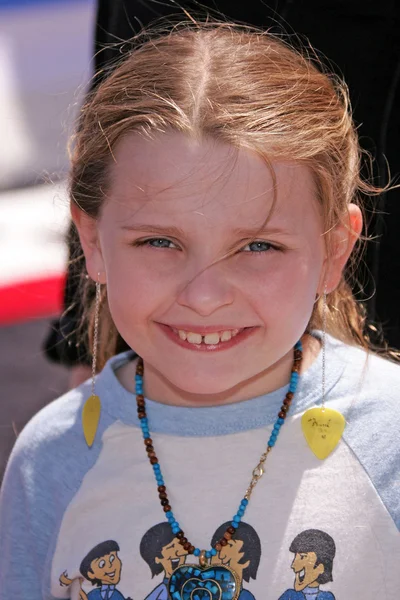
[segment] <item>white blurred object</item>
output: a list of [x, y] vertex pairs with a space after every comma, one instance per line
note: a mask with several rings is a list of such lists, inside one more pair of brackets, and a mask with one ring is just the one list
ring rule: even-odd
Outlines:
[[67, 249], [65, 241], [66, 233], [70, 220], [66, 187], [65, 183], [38, 185], [32, 188], [2, 192], [0, 196], [0, 287], [16, 283], [61, 275], [65, 272], [67, 261]]
[[93, 31], [94, 26], [95, 0], [68, 1], [60, 3], [39, 3], [26, 7], [0, 9], [0, 189], [41, 182], [46, 174], [62, 174], [68, 168], [67, 144], [87, 83], [92, 75]]
[[0, 40], [0, 129], [2, 142], [0, 142], [0, 185], [2, 185], [4, 177], [7, 179], [7, 173], [12, 174], [14, 164], [20, 170], [24, 169], [29, 163], [29, 157], [34, 154], [33, 140], [29, 137], [28, 130], [24, 117], [23, 104], [19, 101], [18, 92], [18, 88], [16, 80], [16, 74], [12, 68], [12, 41], [3, 35]]

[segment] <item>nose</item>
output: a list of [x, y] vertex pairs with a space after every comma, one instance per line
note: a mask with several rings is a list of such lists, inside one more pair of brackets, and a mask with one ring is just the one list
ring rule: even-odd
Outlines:
[[223, 265], [217, 263], [203, 269], [195, 271], [195, 273], [184, 286], [178, 296], [177, 301], [179, 305], [189, 308], [201, 316], [206, 317], [211, 315], [220, 308], [232, 304], [234, 299], [234, 288], [229, 282], [224, 271]]

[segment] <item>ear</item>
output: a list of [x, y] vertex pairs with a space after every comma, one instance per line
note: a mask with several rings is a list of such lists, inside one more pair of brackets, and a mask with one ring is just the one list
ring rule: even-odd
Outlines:
[[361, 234], [363, 222], [361, 210], [356, 204], [350, 204], [346, 207], [348, 212], [346, 221], [337, 225], [329, 234], [331, 236], [329, 254], [326, 258], [324, 267], [323, 278], [320, 284], [319, 294], [323, 293], [325, 284], [328, 293], [334, 291], [339, 283], [345, 266], [350, 256], [356, 242]]
[[106, 283], [105, 273], [105, 269], [99, 241], [97, 220], [89, 215], [79, 208], [73, 201], [71, 204], [71, 215], [74, 223], [78, 231], [81, 244], [86, 260], [86, 269], [91, 279], [96, 282]]

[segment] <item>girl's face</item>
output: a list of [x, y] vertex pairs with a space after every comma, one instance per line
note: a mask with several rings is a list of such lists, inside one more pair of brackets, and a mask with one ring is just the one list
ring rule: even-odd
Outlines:
[[[85, 250], [90, 277], [107, 283], [108, 297], [112, 317], [123, 338], [145, 361], [145, 392], [150, 397], [167, 402], [202, 403], [248, 398], [287, 383], [292, 361], [292, 349], [307, 327], [317, 294], [322, 291], [326, 262], [322, 223], [311, 175], [307, 168], [294, 163], [275, 162], [276, 189], [268, 167], [259, 156], [247, 150], [234, 151], [231, 147], [210, 139], [196, 141], [181, 134], [164, 134], [151, 142], [131, 133], [115, 149], [108, 196], [97, 223], [86, 217], [76, 218]], [[276, 206], [270, 215], [275, 189], [277, 196]], [[131, 368], [128, 378], [133, 389], [134, 374]], [[268, 225], [259, 232], [269, 215]]]

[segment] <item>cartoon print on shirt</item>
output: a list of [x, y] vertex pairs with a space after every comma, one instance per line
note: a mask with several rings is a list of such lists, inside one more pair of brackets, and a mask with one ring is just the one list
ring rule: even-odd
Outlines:
[[168, 583], [173, 571], [177, 568], [185, 564], [188, 553], [182, 546], [172, 532], [170, 524], [166, 522], [162, 522], [152, 527], [144, 534], [140, 544], [140, 554], [151, 570], [152, 577], [163, 573], [163, 581], [156, 587], [152, 590], [145, 600], [169, 600]]
[[[211, 564], [226, 566], [230, 568], [236, 573], [240, 580], [241, 590], [238, 600], [256, 600], [250, 591], [243, 589], [243, 580], [248, 582], [252, 579], [256, 579], [258, 569], [261, 557], [261, 543], [258, 535], [252, 526], [242, 521], [231, 539], [227, 540], [227, 544], [223, 546], [216, 556], [212, 557]], [[211, 546], [214, 547], [223, 536], [231, 522], [226, 522], [217, 529], [214, 534], [211, 541]]]
[[335, 600], [335, 596], [329, 591], [321, 591], [319, 585], [333, 581], [332, 573], [333, 565], [336, 549], [334, 541], [330, 535], [322, 531], [314, 529], [310, 529], [302, 532], [296, 536], [292, 542], [289, 550], [295, 554], [291, 566], [295, 574], [294, 589], [288, 589], [280, 596], [279, 600]]
[[[81, 588], [79, 595], [79, 600], [132, 600], [129, 598], [125, 598], [116, 587], [119, 583], [121, 578], [122, 562], [118, 555], [120, 549], [118, 544], [112, 540], [108, 540], [97, 545], [88, 553], [82, 561], [80, 567], [80, 573], [84, 577], [80, 578]], [[59, 581], [61, 586], [70, 586], [72, 582], [66, 571], [60, 576]], [[87, 593], [82, 589], [82, 584], [85, 579], [97, 588]]]

